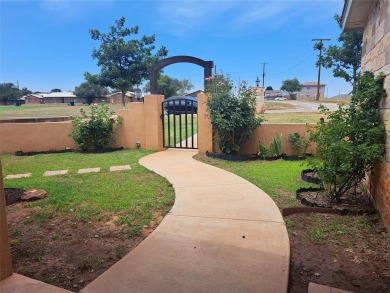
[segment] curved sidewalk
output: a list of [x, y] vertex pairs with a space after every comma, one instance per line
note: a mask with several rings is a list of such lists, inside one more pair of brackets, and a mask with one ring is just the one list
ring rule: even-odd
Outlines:
[[288, 234], [282, 217], [276, 205], [265, 193], [249, 182], [231, 173], [197, 161], [192, 158], [197, 152], [192, 150], [168, 150], [150, 155], [141, 159], [139, 163], [165, 177], [172, 183], [175, 190], [176, 198], [173, 208], [153, 233], [148, 236], [141, 244], [80, 292], [86, 293], [133, 292], [255, 292], [287, 292], [290, 255]]

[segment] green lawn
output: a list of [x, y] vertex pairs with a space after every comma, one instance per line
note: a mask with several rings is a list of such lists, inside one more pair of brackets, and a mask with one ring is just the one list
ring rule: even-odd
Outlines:
[[303, 169], [307, 168], [304, 161], [284, 161], [286, 160], [269, 161], [255, 160], [257, 161], [234, 162], [210, 158], [204, 155], [196, 155], [196, 159], [211, 165], [215, 166], [233, 173], [249, 181], [259, 187], [274, 199], [280, 207], [290, 206], [296, 204], [295, 191], [301, 187], [315, 186], [305, 182], [300, 178], [300, 174]]
[[[186, 114], [176, 115], [170, 114], [172, 115], [164, 115], [165, 120], [164, 123], [164, 141], [165, 146], [169, 146], [172, 147], [189, 137], [193, 136], [192, 135], [197, 133], [197, 129], [198, 125], [197, 120], [197, 114], [193, 114], [193, 121], [191, 120], [192, 114]], [[169, 122], [169, 127], [167, 126]], [[185, 144], [182, 145], [185, 146]]]
[[[0, 119], [30, 118], [44, 118], [51, 117], [76, 116], [80, 116], [80, 108], [84, 108], [88, 114], [89, 109], [89, 105], [84, 105], [78, 104], [75, 106], [68, 106], [65, 104], [46, 104], [44, 105], [23, 105], [18, 107], [10, 106], [0, 106]], [[117, 110], [122, 108], [122, 106], [118, 104], [110, 105], [113, 110]]]
[[[4, 179], [5, 187], [21, 188], [26, 190], [37, 189], [45, 189], [49, 194], [48, 198], [29, 205], [43, 208], [34, 217], [40, 220], [50, 219], [58, 213], [66, 214], [81, 220], [108, 220], [114, 215], [118, 216], [117, 224], [126, 224], [130, 227], [129, 234], [152, 221], [153, 213], [167, 214], [174, 202], [174, 190], [167, 180], [141, 166], [138, 162], [141, 157], [152, 153], [151, 151], [135, 150], [124, 150], [110, 153], [98, 154], [67, 153], [61, 154], [50, 154], [21, 157], [10, 155], [1, 155], [4, 177], [9, 174], [32, 173], [31, 177], [27, 178], [8, 180]], [[43, 177], [44, 171], [69, 169], [68, 174], [56, 176]], [[81, 168], [92, 168], [101, 166], [101, 173], [77, 174], [77, 170]], [[114, 172], [109, 172], [109, 166], [131, 165], [131, 170]]]
[[325, 114], [317, 113], [270, 113], [264, 112], [266, 113], [262, 114], [266, 120], [266, 121], [262, 123], [300, 123], [304, 124], [309, 123], [314, 123], [319, 122], [321, 117], [326, 118]]

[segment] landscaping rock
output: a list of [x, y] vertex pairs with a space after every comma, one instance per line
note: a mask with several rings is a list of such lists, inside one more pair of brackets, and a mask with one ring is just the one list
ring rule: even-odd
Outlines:
[[24, 192], [22, 196], [21, 195], [21, 200], [24, 201], [32, 201], [42, 199], [46, 197], [47, 197], [47, 193], [45, 190], [41, 190], [42, 189], [38, 190], [32, 190]]

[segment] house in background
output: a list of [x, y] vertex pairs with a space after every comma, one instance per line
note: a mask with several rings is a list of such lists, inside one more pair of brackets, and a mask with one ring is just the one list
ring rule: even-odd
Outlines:
[[[314, 99], [317, 97], [317, 93], [318, 83], [316, 82], [306, 82], [302, 84], [302, 88], [301, 91], [297, 93], [297, 98], [300, 99]], [[320, 84], [320, 98], [324, 98], [325, 94], [325, 84]]]
[[385, 75], [384, 87], [387, 92], [387, 97], [383, 97], [379, 104], [379, 108], [380, 114], [384, 122], [387, 134], [386, 147], [386, 154], [382, 162], [375, 166], [374, 172], [369, 179], [369, 191], [374, 200], [376, 207], [380, 213], [381, 217], [386, 228], [390, 231], [390, 0], [345, 0], [342, 16], [342, 25], [344, 31], [363, 31], [362, 66], [362, 71], [371, 71], [376, 75], [382, 71]]
[[[100, 101], [105, 100], [106, 103], [113, 104], [122, 104], [122, 94], [121, 92], [117, 92], [113, 94], [111, 94], [103, 98], [102, 97]], [[130, 102], [135, 102], [137, 101], [135, 97], [136, 96], [134, 92], [127, 91], [125, 94], [125, 98], [127, 103]]]
[[44, 100], [41, 94], [31, 94], [24, 96], [24, 97], [20, 99], [25, 101], [25, 105], [35, 105], [44, 104]]
[[[74, 92], [53, 92], [49, 93], [44, 93], [30, 94], [20, 99], [24, 100], [26, 105], [48, 104], [57, 103], [76, 103], [77, 101], [77, 97], [72, 93]], [[81, 102], [80, 98], [78, 102]]]

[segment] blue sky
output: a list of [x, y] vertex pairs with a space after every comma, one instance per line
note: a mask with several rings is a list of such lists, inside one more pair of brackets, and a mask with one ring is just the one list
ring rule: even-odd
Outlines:
[[[229, 74], [235, 83], [243, 79], [254, 86], [257, 75], [261, 80], [262, 72], [262, 62], [267, 62], [266, 69], [265, 86], [271, 86], [275, 89], [280, 88], [282, 81], [296, 77], [301, 83], [317, 80], [316, 53], [313, 49], [312, 38], [328, 38], [333, 39], [326, 44], [336, 44], [340, 30], [333, 17], [335, 13], [341, 14], [344, 0], [306, 0], [296, 1], [292, 0], [268, 1], [177, 0], [173, 1], [163, 0], [126, 1], [106, 0], [34, 0], [26, 1], [12, 0], [8, 1], [0, 0], [1, 18], [1, 65], [0, 82], [19, 82], [20, 87], [27, 87], [33, 91], [49, 91], [54, 88], [59, 88], [63, 91], [74, 90], [84, 79], [83, 73], [87, 71], [93, 73], [99, 72], [96, 62], [91, 56], [92, 49], [100, 44], [89, 37], [88, 29], [97, 29], [105, 33], [117, 18], [126, 17], [126, 27], [140, 25], [140, 35], [157, 34], [156, 46], [165, 45], [169, 52], [168, 56], [189, 55], [215, 62], [218, 71]], [[190, 64], [175, 64], [165, 68], [165, 73], [179, 79], [188, 78], [195, 86], [194, 90], [203, 88], [203, 68]], [[331, 69], [322, 69], [321, 82], [327, 84], [327, 95], [331, 96], [351, 91], [351, 86], [339, 78], [333, 78]]]

